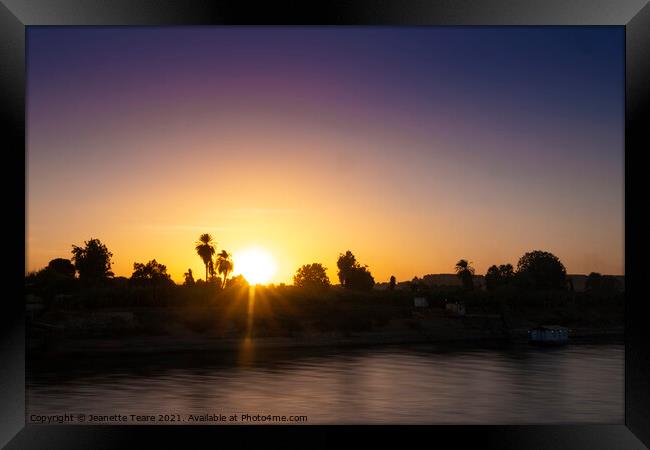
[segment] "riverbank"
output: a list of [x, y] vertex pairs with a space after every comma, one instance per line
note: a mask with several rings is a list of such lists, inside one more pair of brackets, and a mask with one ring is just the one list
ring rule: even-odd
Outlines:
[[[341, 335], [302, 337], [219, 338], [200, 336], [164, 336], [74, 339], [68, 338], [50, 339], [46, 341], [30, 340], [27, 345], [33, 356], [43, 355], [128, 354], [152, 354], [206, 352], [225, 352], [270, 349], [290, 349], [324, 347], [340, 347], [373, 346], [404, 344], [448, 344], [483, 345], [488, 342], [495, 343], [502, 342], [527, 343], [527, 337], [524, 330], [514, 330], [511, 335], [499, 335], [480, 333], [465, 336], [432, 334], [419, 332], [368, 333], [356, 333], [345, 336]], [[622, 328], [598, 329], [592, 328], [573, 330], [568, 344], [602, 344], [623, 343], [624, 333]]]
[[[458, 313], [448, 309], [448, 294], [430, 295], [428, 307], [415, 307], [411, 291], [375, 291], [364, 293], [335, 289], [324, 292], [312, 292], [291, 287], [256, 287], [253, 297], [248, 290], [219, 292], [215, 297], [193, 298], [191, 303], [180, 301], [171, 304], [105, 307], [99, 300], [86, 306], [63, 301], [28, 315], [27, 340], [29, 352], [53, 354], [130, 353], [136, 354], [205, 351], [238, 351], [245, 345], [258, 349], [270, 348], [333, 347], [422, 343], [483, 342], [527, 342], [527, 331], [541, 324], [553, 324], [570, 328], [570, 342], [623, 340], [623, 304], [618, 298], [570, 297], [568, 293], [542, 294], [508, 298], [503, 294], [457, 292], [457, 296], [464, 295], [466, 311]], [[207, 290], [178, 289], [169, 292], [177, 294], [210, 294]], [[113, 303], [125, 300], [118, 296]]]

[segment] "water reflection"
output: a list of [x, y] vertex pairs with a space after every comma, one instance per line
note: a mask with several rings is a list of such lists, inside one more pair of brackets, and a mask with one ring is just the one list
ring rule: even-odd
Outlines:
[[102, 358], [32, 364], [29, 368], [27, 399], [29, 413], [53, 414], [67, 411], [86, 414], [221, 413], [225, 414], [242, 413], [285, 415], [307, 415], [310, 423], [459, 423], [486, 424], [539, 423], [623, 423], [623, 376], [624, 350], [622, 345], [576, 345], [558, 349], [541, 349], [519, 346], [443, 351], [433, 346], [279, 351], [261, 351], [243, 347], [241, 352], [210, 354], [142, 357], [114, 360]]

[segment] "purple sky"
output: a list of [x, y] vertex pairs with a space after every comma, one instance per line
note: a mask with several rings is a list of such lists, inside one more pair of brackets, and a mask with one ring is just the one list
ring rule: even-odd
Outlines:
[[300, 264], [323, 261], [334, 279], [336, 254], [351, 248], [381, 281], [394, 273], [399, 279], [451, 271], [456, 260], [467, 257], [482, 274], [489, 265], [516, 261], [526, 250], [543, 249], [559, 255], [570, 273], [623, 273], [624, 36], [622, 27], [492, 27], [404, 28], [311, 27], [83, 28], [29, 27], [28, 40], [28, 270], [38, 269], [57, 256], [69, 257], [70, 246], [96, 236], [107, 243], [115, 255], [115, 272], [128, 276], [134, 261], [163, 260], [177, 281], [189, 266], [201, 274], [201, 263], [191, 248], [201, 230], [212, 232], [221, 246], [233, 251], [255, 244], [269, 250], [278, 261], [277, 281], [287, 281]]

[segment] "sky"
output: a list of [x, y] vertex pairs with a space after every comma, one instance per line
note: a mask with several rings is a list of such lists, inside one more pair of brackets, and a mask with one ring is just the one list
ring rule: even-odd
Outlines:
[[200, 277], [205, 269], [193, 246], [201, 233], [211, 233], [220, 249], [238, 254], [252, 247], [265, 249], [277, 263], [272, 282], [288, 282], [301, 264], [323, 262], [334, 282], [337, 255], [350, 249], [380, 283], [393, 275], [400, 281], [431, 273], [451, 273], [457, 260], [467, 258], [481, 275], [493, 264], [516, 263], [525, 252], [538, 249], [553, 252], [571, 273], [624, 274], [624, 31], [619, 27], [27, 27], [27, 184], [26, 271], [41, 269], [55, 257], [70, 257], [71, 246], [98, 237], [112, 252], [115, 275], [130, 276], [134, 263], [155, 259], [165, 265], [177, 283], [189, 267]]

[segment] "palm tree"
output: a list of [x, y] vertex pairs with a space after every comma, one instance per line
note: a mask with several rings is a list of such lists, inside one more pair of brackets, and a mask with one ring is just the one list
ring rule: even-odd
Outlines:
[[465, 287], [470, 289], [473, 288], [473, 276], [476, 270], [470, 265], [472, 264], [463, 258], [456, 263], [455, 268], [457, 275], [461, 280], [464, 286]]
[[210, 280], [211, 282], [215, 275], [215, 272], [214, 261], [212, 260], [211, 259], [208, 265], [208, 273], [210, 277]]
[[227, 251], [223, 250], [217, 255], [217, 269], [218, 273], [223, 275], [222, 288], [225, 287], [226, 282], [228, 274], [234, 269], [234, 264], [231, 258], [231, 255]]
[[205, 265], [206, 275], [205, 279], [207, 284], [208, 280], [208, 274], [209, 266], [212, 261], [212, 257], [215, 253], [215, 248], [210, 234], [206, 233], [201, 235], [196, 243], [195, 249], [197, 253], [201, 258]]

